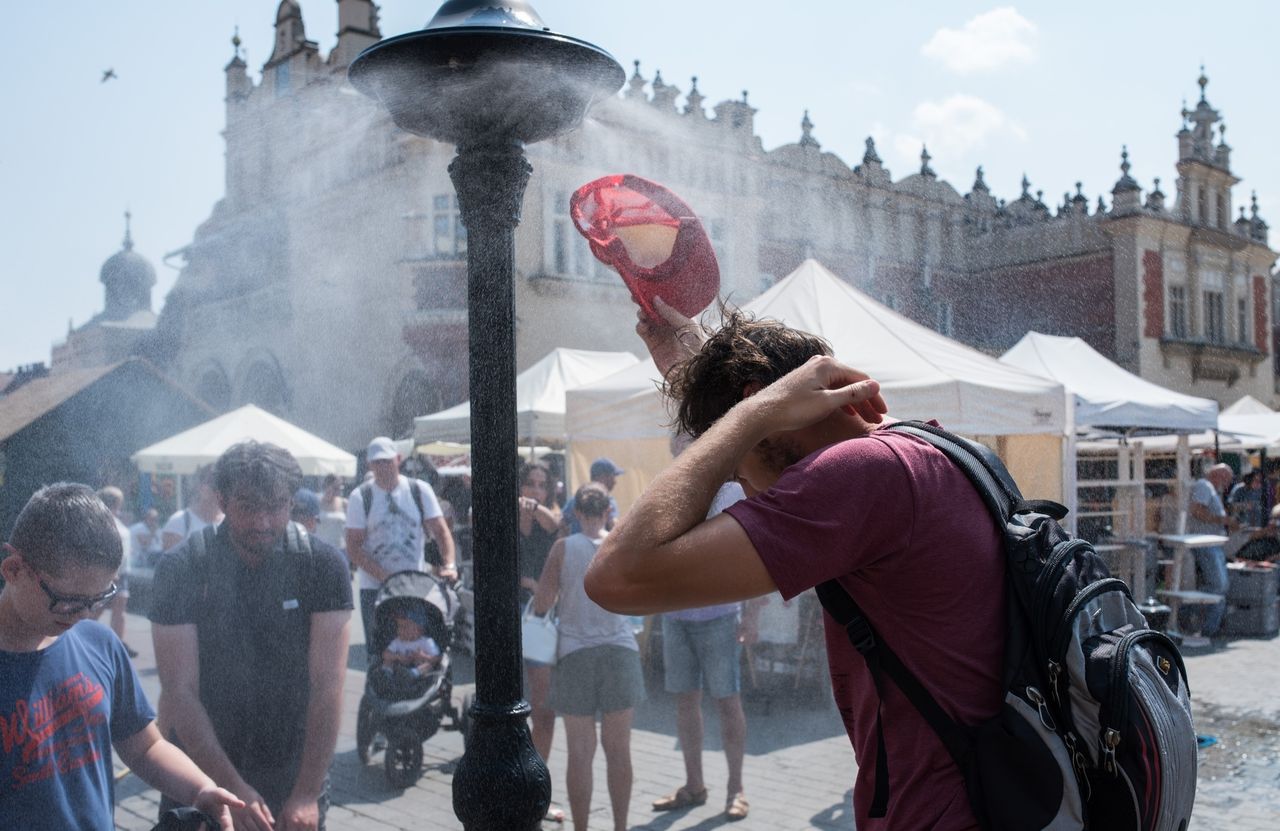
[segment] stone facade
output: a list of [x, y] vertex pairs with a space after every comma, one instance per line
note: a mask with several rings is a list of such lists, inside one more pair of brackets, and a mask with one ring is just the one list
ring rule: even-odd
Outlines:
[[[568, 194], [602, 174], [629, 172], [664, 183], [695, 207], [721, 258], [723, 295], [743, 303], [812, 255], [850, 282], [907, 315], [991, 353], [1008, 348], [1028, 329], [1086, 337], [1095, 347], [1156, 382], [1228, 402], [1246, 393], [1273, 401], [1271, 253], [1261, 218], [1226, 221], [1232, 206], [1229, 149], [1210, 135], [1217, 116], [1203, 99], [1179, 137], [1178, 197], [1168, 210], [1157, 187], [1143, 204], [1126, 162], [1109, 211], [1078, 192], [1053, 210], [1028, 186], [1009, 204], [994, 198], [979, 175], [966, 196], [936, 176], [924, 151], [919, 171], [895, 182], [868, 138], [865, 156], [855, 168], [821, 148], [806, 112], [799, 141], [766, 152], [756, 134], [747, 94], [708, 108], [694, 78], [687, 95], [660, 77], [644, 78], [638, 65], [623, 93], [598, 105], [580, 131], [527, 148], [533, 168], [516, 242], [517, 363], [522, 370], [555, 346], [640, 352], [634, 309], [618, 276], [595, 261], [568, 216]], [[287, 0], [278, 7], [273, 51], [255, 84], [238, 52], [226, 68], [226, 193], [183, 251], [185, 263], [158, 324], [171, 372], [217, 409], [254, 401], [345, 447], [358, 447], [376, 433], [405, 434], [413, 417], [467, 398], [465, 238], [447, 171], [453, 148], [398, 131], [375, 103], [352, 90], [345, 69], [360, 50], [380, 37], [375, 6], [368, 0], [339, 0], [339, 42], [326, 58], [306, 36], [299, 6]]]

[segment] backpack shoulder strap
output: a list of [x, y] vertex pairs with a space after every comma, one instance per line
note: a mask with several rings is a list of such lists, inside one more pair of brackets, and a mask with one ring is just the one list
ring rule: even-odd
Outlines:
[[889, 775], [881, 714], [883, 696], [883, 677], [888, 675], [938, 737], [967, 780], [973, 744], [969, 730], [952, 719], [919, 680], [887, 645], [879, 640], [872, 625], [856, 602], [834, 578], [816, 586], [815, 591], [826, 612], [844, 628], [851, 643], [866, 661], [877, 695], [876, 731], [877, 751], [874, 793], [869, 815], [872, 819], [886, 816], [889, 793]]
[[306, 529], [299, 523], [291, 521], [287, 527], [286, 534], [286, 549], [290, 555], [308, 555], [313, 553], [311, 538]]
[[927, 423], [915, 421], [895, 422], [885, 428], [915, 436], [934, 446], [962, 470], [978, 492], [992, 514], [1002, 526], [1013, 515], [1028, 512], [1040, 512], [1059, 520], [1066, 516], [1067, 509], [1058, 503], [1047, 500], [1026, 500], [998, 455], [984, 445], [968, 440]]
[[361, 497], [365, 519], [368, 520], [372, 505], [372, 495], [373, 487], [372, 483], [367, 482], [360, 485], [359, 492]]
[[213, 526], [209, 525], [188, 536], [187, 540], [195, 579], [198, 581], [197, 591], [203, 602], [208, 600], [211, 567], [209, 551], [217, 531]]
[[423, 496], [420, 481], [411, 477], [409, 480], [410, 488], [415, 504], [419, 512], [420, 524], [425, 523], [426, 519]]

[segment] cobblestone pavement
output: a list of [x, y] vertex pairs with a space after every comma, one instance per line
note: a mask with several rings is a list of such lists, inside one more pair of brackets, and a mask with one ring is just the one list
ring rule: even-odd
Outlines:
[[[1280, 640], [1236, 640], [1215, 651], [1186, 655], [1199, 732], [1217, 737], [1217, 743], [1201, 752], [1197, 807], [1192, 825], [1198, 831], [1277, 831], [1280, 821]], [[734, 829], [852, 829], [850, 789], [855, 772], [852, 754], [835, 710], [819, 690], [796, 702], [784, 697], [748, 697], [747, 706], [749, 736], [744, 778], [751, 803], [751, 816]], [[354, 748], [355, 711], [363, 688], [363, 673], [351, 668], [345, 686], [345, 714], [332, 774], [334, 803], [327, 822], [331, 831], [461, 830], [451, 808], [451, 775], [463, 749], [459, 733], [442, 731], [425, 743], [425, 773], [413, 787], [400, 792], [388, 787], [378, 755], [366, 768], [359, 763]], [[629, 824], [634, 831], [706, 831], [728, 824], [722, 815], [726, 772], [714, 711], [707, 709], [707, 744], [704, 762], [711, 795], [706, 805], [683, 812], [653, 813], [649, 803], [682, 783], [682, 761], [674, 735], [674, 709], [669, 698], [657, 692], [638, 710], [632, 745], [635, 780]], [[128, 774], [117, 787], [117, 828], [132, 831], [150, 829], [155, 822], [158, 794]], [[136, 663], [153, 704], [159, 694], [146, 620], [130, 615], [128, 641], [142, 653]], [[597, 754], [592, 827], [609, 828], [610, 818], [602, 754]], [[565, 743], [560, 729], [550, 759], [555, 803], [564, 807]], [[360, 665], [364, 649], [356, 644], [350, 666]], [[458, 702], [471, 687], [463, 682], [454, 689]], [[459, 680], [469, 680], [465, 660], [459, 660]], [[546, 831], [561, 827], [544, 821]]]

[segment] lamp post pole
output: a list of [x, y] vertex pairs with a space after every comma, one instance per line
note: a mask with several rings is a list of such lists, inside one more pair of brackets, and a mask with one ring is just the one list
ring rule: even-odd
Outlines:
[[593, 102], [617, 92], [626, 77], [620, 65], [603, 49], [547, 28], [526, 0], [446, 0], [426, 28], [371, 45], [352, 63], [348, 78], [358, 90], [379, 100], [400, 128], [455, 145], [458, 151], [449, 168], [468, 236], [468, 313], [472, 441], [476, 688], [464, 755], [453, 777], [453, 808], [467, 831], [536, 831], [550, 803], [551, 786], [547, 768], [533, 746], [527, 723], [530, 706], [522, 699], [522, 657], [518, 599], [518, 492], [514, 301], [514, 235], [531, 169], [523, 146], [576, 128]]
[[516, 552], [518, 544], [517, 496], [518, 492], [514, 301], [514, 232], [519, 221], [523, 193], [532, 170], [518, 141], [495, 144], [462, 146], [449, 168], [468, 235], [468, 302], [472, 443], [474, 563], [475, 591], [476, 696], [465, 754], [454, 775], [453, 800], [455, 812], [467, 830], [537, 829], [550, 803], [551, 787], [548, 769], [533, 747], [526, 719], [531, 707], [522, 699], [522, 683]]

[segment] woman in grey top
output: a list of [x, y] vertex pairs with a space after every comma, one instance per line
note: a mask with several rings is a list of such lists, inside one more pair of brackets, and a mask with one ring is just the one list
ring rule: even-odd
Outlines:
[[601, 713], [600, 744], [604, 747], [609, 792], [615, 831], [625, 831], [633, 778], [629, 744], [635, 705], [644, 699], [644, 687], [638, 648], [629, 618], [606, 611], [585, 595], [584, 576], [605, 535], [604, 527], [609, 506], [609, 495], [597, 485], [586, 485], [575, 494], [576, 513], [582, 525], [582, 532], [557, 541], [552, 547], [534, 597], [534, 611], [541, 616], [558, 602], [559, 629], [558, 660], [553, 672], [550, 705], [564, 719], [568, 754], [566, 785], [575, 831], [587, 831], [592, 791], [592, 765], [597, 743], [596, 716]]

